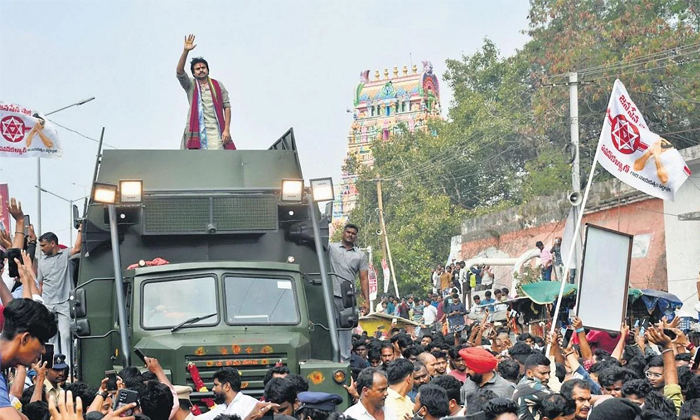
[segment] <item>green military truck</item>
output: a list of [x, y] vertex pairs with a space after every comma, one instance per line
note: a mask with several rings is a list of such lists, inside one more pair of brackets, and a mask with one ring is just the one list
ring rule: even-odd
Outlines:
[[[338, 393], [348, 399], [342, 385], [351, 383], [348, 363], [339, 363], [336, 318], [339, 311], [334, 307], [327, 249], [330, 212], [321, 213], [311, 191], [298, 182], [303, 179], [293, 133], [291, 129], [268, 150], [208, 151], [166, 150], [105, 150], [98, 159], [92, 197], [86, 208], [83, 224], [83, 243], [76, 291], [71, 298], [77, 377], [98, 384], [108, 370], [117, 370], [129, 365], [144, 366], [132, 350], [139, 349], [147, 356], [157, 358], [174, 384], [195, 386], [186, 366], [194, 363], [210, 390], [213, 384], [212, 374], [221, 367], [232, 366], [241, 372], [244, 393], [259, 397], [263, 391], [263, 378], [268, 368], [281, 363], [308, 379], [312, 390]], [[340, 312], [342, 327], [351, 328], [357, 324], [353, 299], [348, 295], [346, 309]], [[145, 262], [160, 258], [168, 264], [147, 267]], [[195, 399], [209, 396], [195, 392]]]

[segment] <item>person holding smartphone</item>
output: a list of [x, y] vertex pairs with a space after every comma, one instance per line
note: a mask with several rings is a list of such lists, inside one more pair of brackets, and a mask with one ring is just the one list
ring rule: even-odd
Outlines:
[[[5, 319], [4, 328], [0, 337], [0, 370], [4, 370], [21, 365], [27, 366], [38, 360], [44, 351], [44, 343], [50, 340], [57, 332], [58, 326], [55, 318], [43, 304], [27, 299], [15, 299], [8, 303], [3, 312]], [[18, 420], [24, 418], [11, 403], [5, 376], [0, 373], [0, 418], [4, 420]]]

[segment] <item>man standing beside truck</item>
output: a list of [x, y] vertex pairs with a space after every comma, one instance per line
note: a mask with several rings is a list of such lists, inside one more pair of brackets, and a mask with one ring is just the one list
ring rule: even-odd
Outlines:
[[78, 231], [76, 241], [72, 248], [64, 249], [59, 245], [57, 236], [51, 232], [44, 233], [39, 239], [39, 246], [44, 256], [38, 261], [37, 279], [41, 292], [42, 299], [49, 310], [57, 315], [59, 335], [53, 338], [52, 342], [61, 354], [70, 354], [71, 339], [70, 330], [70, 309], [69, 304], [70, 292], [74, 288], [69, 260], [74, 255], [81, 251], [82, 241], [82, 226]]
[[235, 146], [230, 135], [231, 111], [228, 92], [222, 83], [209, 77], [209, 70], [208, 63], [201, 57], [193, 58], [191, 64], [192, 79], [187, 76], [184, 66], [189, 52], [196, 47], [194, 35], [191, 34], [185, 38], [184, 48], [177, 65], [176, 77], [187, 94], [189, 107], [187, 124], [181, 145], [181, 149], [218, 150], [222, 149], [235, 150]]
[[[359, 228], [353, 224], [348, 224], [344, 227], [341, 243], [329, 243], [329, 256], [332, 269], [335, 274], [333, 278], [333, 289], [335, 305], [339, 312], [344, 307], [341, 290], [347, 287], [355, 291], [355, 279], [359, 274], [361, 292], [365, 301], [364, 306], [369, 304], [368, 258], [355, 244]], [[341, 361], [346, 362], [350, 360], [352, 341], [352, 330], [341, 330], [339, 334], [339, 341]]]

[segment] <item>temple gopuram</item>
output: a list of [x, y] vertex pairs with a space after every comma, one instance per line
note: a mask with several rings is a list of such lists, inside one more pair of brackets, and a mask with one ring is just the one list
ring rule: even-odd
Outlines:
[[[348, 136], [348, 149], [345, 161], [354, 156], [362, 165], [373, 165], [371, 145], [374, 140], [389, 141], [405, 127], [410, 131], [427, 129], [427, 121], [431, 118], [441, 118], [440, 95], [438, 78], [433, 72], [433, 65], [428, 61], [423, 61], [423, 71], [419, 73], [416, 65], [412, 65], [411, 71], [404, 65], [400, 73], [398, 67], [394, 67], [391, 76], [388, 69], [384, 69], [383, 77], [377, 69], [374, 74], [374, 79], [370, 81], [370, 70], [363, 71], [360, 75], [360, 80], [355, 90], [353, 120]], [[358, 193], [355, 186], [356, 174], [343, 171], [341, 183], [337, 186], [333, 211], [333, 227], [337, 228], [347, 222], [349, 214], [355, 206]]]

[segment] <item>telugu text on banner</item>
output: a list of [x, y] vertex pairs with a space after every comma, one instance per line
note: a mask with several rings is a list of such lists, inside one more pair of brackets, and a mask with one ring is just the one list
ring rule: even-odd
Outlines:
[[34, 157], [47, 158], [60, 157], [62, 152], [56, 129], [50, 122], [43, 117], [22, 106], [0, 102], [0, 157]]

